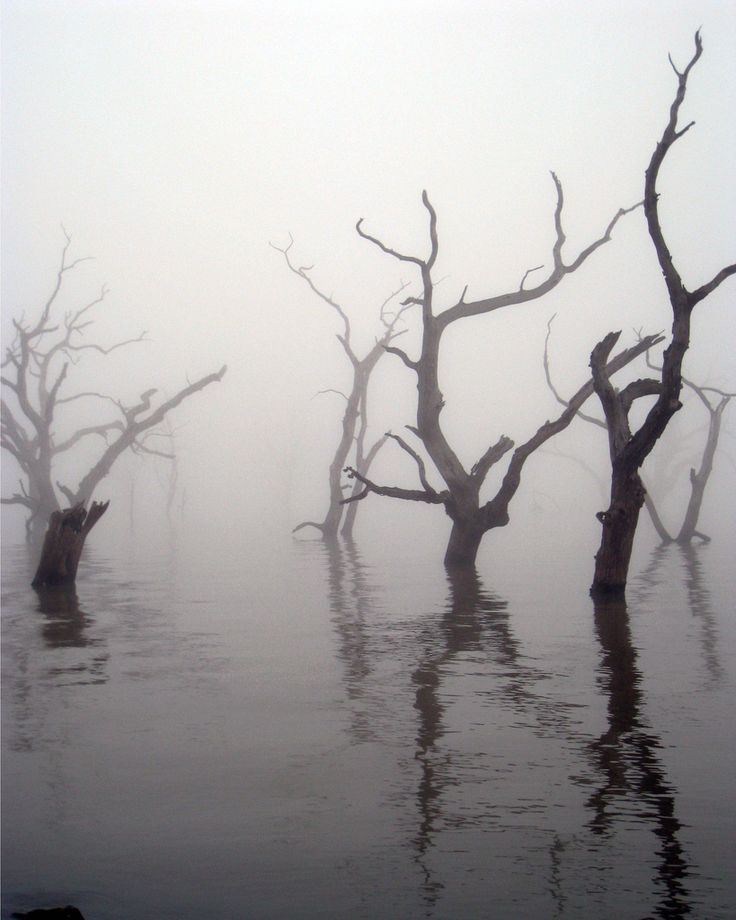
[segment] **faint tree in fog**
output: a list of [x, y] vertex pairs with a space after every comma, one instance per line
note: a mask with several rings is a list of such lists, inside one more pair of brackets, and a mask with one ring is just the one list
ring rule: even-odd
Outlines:
[[[118, 458], [126, 451], [164, 456], [169, 454], [153, 444], [150, 437], [170, 412], [191, 395], [223, 377], [226, 367], [187, 385], [170, 398], [153, 405], [157, 389], [147, 388], [133, 406], [104, 393], [71, 388], [74, 370], [90, 352], [105, 355], [144, 339], [145, 334], [105, 346], [88, 338], [96, 310], [108, 292], [104, 286], [98, 295], [78, 308], [61, 313], [58, 299], [69, 273], [86, 258], [69, 259], [70, 237], [64, 230], [65, 238], [55, 285], [36, 319], [13, 318], [15, 334], [2, 362], [2, 384], [9, 397], [2, 401], [1, 447], [16, 459], [21, 473], [18, 492], [2, 499], [2, 503], [20, 505], [28, 510], [26, 529], [29, 538], [41, 534], [51, 514], [60, 509], [60, 495], [72, 506], [85, 505]], [[71, 452], [80, 456], [77, 485], [68, 485], [56, 480], [56, 460]], [[95, 405], [99, 422], [71, 429], [70, 406], [82, 402]], [[104, 444], [96, 459], [90, 460], [88, 453], [79, 453], [79, 445], [91, 438], [100, 438]]]
[[[736, 393], [728, 393], [716, 387], [698, 385], [682, 376], [682, 383], [696, 394], [709, 413], [709, 424], [700, 462], [699, 469], [689, 468], [690, 494], [681, 526], [676, 537], [671, 534], [664, 523], [649, 488], [640, 477], [645, 492], [644, 503], [656, 532], [663, 543], [675, 542], [686, 545], [695, 539], [707, 542], [711, 539], [698, 529], [698, 522], [705, 492], [713, 467], [714, 459], [718, 446], [724, 410]], [[548, 332], [545, 340], [544, 361], [545, 376], [549, 387], [555, 397], [562, 405], [567, 406], [568, 402], [559, 392], [552, 379], [549, 358], [549, 342], [554, 315], [548, 323]], [[578, 417], [606, 431], [607, 425], [605, 420], [578, 411]], [[662, 368], [654, 365], [648, 350], [646, 356], [647, 364], [651, 369], [661, 372]]]
[[[691, 543], [695, 539], [707, 542], [711, 539], [698, 529], [698, 522], [707, 485], [713, 469], [714, 461], [720, 438], [723, 414], [730, 401], [736, 394], [715, 387], [698, 385], [691, 380], [682, 376], [682, 383], [694, 392], [707, 411], [709, 419], [706, 437], [698, 469], [691, 467], [689, 471], [690, 494], [681, 526], [676, 536], [672, 537], [663, 524], [649, 493], [645, 498], [646, 505], [658, 534], [664, 543], [675, 542], [683, 545]], [[653, 365], [647, 352], [647, 362], [649, 367], [661, 373], [662, 368]]]
[[[421, 274], [422, 296], [405, 299], [404, 304], [414, 303], [420, 306], [422, 317], [422, 342], [420, 356], [415, 359], [392, 344], [384, 348], [397, 356], [417, 377], [418, 400], [416, 426], [407, 426], [420, 441], [447, 487], [438, 491], [429, 482], [423, 460], [417, 451], [398, 435], [390, 435], [414, 461], [418, 469], [421, 488], [417, 490], [381, 485], [371, 481], [357, 469], [349, 468], [348, 473], [363, 484], [363, 489], [346, 501], [355, 501], [366, 497], [369, 493], [441, 505], [452, 520], [452, 529], [445, 557], [446, 565], [473, 565], [483, 536], [488, 530], [508, 524], [508, 507], [520, 484], [522, 468], [527, 458], [551, 437], [566, 427], [593, 390], [591, 380], [584, 384], [571, 400], [571, 405], [556, 420], [545, 422], [531, 438], [516, 448], [497, 494], [489, 501], [481, 501], [480, 492], [489, 471], [515, 444], [510, 438], [503, 436], [488, 448], [467, 471], [446, 438], [441, 425], [441, 413], [445, 403], [439, 387], [440, 348], [443, 332], [455, 322], [539, 298], [553, 289], [568, 275], [574, 272], [601, 246], [610, 240], [612, 231], [620, 218], [640, 205], [618, 211], [610, 221], [604, 233], [569, 262], [564, 261], [562, 253], [565, 237], [562, 224], [563, 190], [557, 176], [552, 173], [557, 198], [554, 216], [555, 238], [552, 249], [552, 266], [542, 282], [532, 287], [525, 286], [528, 276], [544, 266], [525, 271], [518, 289], [477, 300], [466, 301], [467, 287], [454, 305], [440, 312], [434, 310], [435, 283], [432, 274], [439, 250], [436, 213], [425, 190], [422, 200], [429, 217], [430, 254], [427, 259], [398, 252], [364, 231], [361, 218], [357, 225], [358, 234], [397, 260], [415, 265]], [[615, 356], [608, 370], [613, 373], [646, 349], [641, 343]]]
[[[334, 390], [322, 392], [335, 392], [344, 398], [346, 403], [342, 421], [342, 432], [329, 469], [329, 505], [323, 522], [305, 521], [294, 527], [294, 533], [309, 526], [318, 529], [326, 540], [334, 540], [343, 521], [341, 533], [347, 540], [352, 537], [357, 505], [351, 504], [343, 517], [344, 508], [342, 502], [345, 496], [341, 476], [352, 450], [354, 466], [363, 475], [367, 475], [374, 458], [385, 442], [386, 435], [382, 436], [366, 450], [366, 437], [368, 425], [367, 400], [370, 376], [379, 360], [386, 352], [386, 346], [405, 330], [396, 330], [397, 323], [410, 304], [404, 304], [394, 312], [388, 313], [389, 304], [408, 286], [404, 284], [384, 301], [380, 308], [380, 320], [384, 328], [381, 336], [361, 359], [357, 356], [352, 346], [350, 321], [345, 311], [335, 299], [318, 288], [310, 276], [311, 266], [297, 267], [290, 257], [293, 239], [283, 248], [271, 243], [271, 247], [282, 253], [289, 269], [305, 281], [309, 288], [340, 317], [344, 331], [336, 335], [352, 367], [352, 385], [348, 395]], [[360, 487], [357, 482], [352, 494], [358, 493]]]
[[[690, 342], [690, 321], [693, 308], [736, 271], [736, 263], [723, 268], [710, 280], [693, 291], [687, 289], [676, 268], [662, 232], [659, 215], [659, 198], [656, 185], [660, 169], [671, 146], [693, 126], [692, 121], [679, 130], [677, 125], [680, 108], [685, 96], [689, 74], [702, 54], [700, 31], [695, 34], [695, 51], [684, 71], [679, 72], [670, 58], [678, 84], [665, 129], [655, 149], [645, 174], [644, 208], [649, 232], [665, 281], [673, 315], [672, 340], [664, 352], [659, 378], [634, 381], [619, 392], [612, 386], [606, 367], [608, 357], [620, 336], [620, 332], [609, 333], [593, 350], [590, 363], [596, 392], [601, 402], [607, 423], [611, 464], [611, 492], [609, 509], [597, 515], [602, 524], [601, 544], [597, 554], [592, 591], [596, 593], [622, 593], [625, 588], [639, 513], [647, 495], [639, 474], [641, 466], [665, 430], [674, 413], [681, 408], [682, 362]], [[636, 400], [646, 396], [657, 397], [640, 428], [632, 433], [628, 415]]]

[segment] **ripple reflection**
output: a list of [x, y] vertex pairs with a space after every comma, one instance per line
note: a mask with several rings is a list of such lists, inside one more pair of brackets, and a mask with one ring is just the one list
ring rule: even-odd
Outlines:
[[610, 837], [621, 818], [635, 816], [646, 823], [657, 837], [657, 876], [655, 880], [662, 893], [654, 911], [656, 916], [675, 920], [691, 913], [689, 893], [684, 881], [691, 872], [679, 835], [682, 826], [676, 815], [676, 789], [669, 781], [658, 753], [662, 740], [647, 724], [643, 714], [645, 705], [641, 674], [637, 666], [637, 653], [632, 641], [629, 613], [624, 599], [597, 599], [594, 603], [595, 632], [601, 649], [598, 683], [608, 699], [608, 727], [590, 746], [601, 782], [586, 804], [593, 814], [589, 827], [597, 837]]

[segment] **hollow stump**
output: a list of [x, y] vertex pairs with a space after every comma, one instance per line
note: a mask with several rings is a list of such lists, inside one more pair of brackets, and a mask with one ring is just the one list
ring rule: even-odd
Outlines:
[[76, 578], [77, 570], [86, 538], [91, 530], [109, 506], [109, 502], [93, 502], [88, 511], [82, 503], [62, 511], [56, 511], [51, 514], [43, 545], [40, 562], [32, 582], [33, 587], [74, 584]]

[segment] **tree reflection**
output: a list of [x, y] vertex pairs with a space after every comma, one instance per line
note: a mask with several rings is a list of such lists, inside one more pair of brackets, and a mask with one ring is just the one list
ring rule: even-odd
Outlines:
[[700, 627], [700, 643], [705, 667], [711, 686], [717, 685], [724, 677], [718, 649], [718, 627], [711, 596], [703, 570], [701, 554], [709, 552], [710, 544], [679, 544], [672, 542], [657, 545], [652, 552], [649, 562], [633, 587], [632, 596], [639, 604], [648, 599], [663, 582], [672, 580], [665, 571], [667, 563], [684, 572], [684, 582], [688, 607], [693, 617]]
[[[75, 585], [68, 586], [46, 586], [35, 589], [38, 600], [37, 610], [44, 616], [41, 627], [41, 635], [45, 646], [50, 649], [60, 650], [69, 649], [96, 649], [102, 644], [101, 639], [90, 636], [89, 629], [95, 621], [81, 608]], [[108, 681], [107, 669], [108, 653], [97, 653], [93, 652], [70, 665], [51, 666], [48, 670], [49, 676], [57, 678], [64, 676], [73, 676], [75, 683], [101, 684]]]
[[[449, 662], [461, 653], [485, 649], [496, 663], [507, 666], [517, 663], [519, 656], [518, 645], [509, 627], [508, 602], [485, 591], [475, 568], [448, 569], [447, 576], [449, 593], [442, 617], [435, 630], [435, 640], [412, 675], [418, 721], [415, 757], [421, 769], [416, 797], [419, 816], [419, 826], [413, 842], [417, 862], [425, 876], [425, 900], [434, 903], [443, 885], [434, 879], [426, 859], [427, 852], [434, 844], [442, 817], [442, 794], [445, 788], [456, 783], [451, 754], [438, 755], [437, 745], [444, 732], [445, 707], [440, 698], [443, 672]], [[517, 696], [523, 690], [519, 682], [513, 690]], [[510, 679], [514, 681], [512, 669]]]
[[724, 675], [718, 652], [718, 638], [717, 621], [713, 609], [711, 595], [704, 576], [700, 554], [708, 550], [708, 544], [690, 544], [676, 545], [682, 558], [685, 574], [685, 585], [690, 609], [693, 616], [700, 626], [700, 642], [706, 669], [712, 686], [718, 684]]
[[644, 702], [636, 651], [632, 642], [629, 617], [625, 599], [599, 598], [594, 601], [596, 634], [602, 651], [599, 682], [608, 699], [608, 727], [591, 746], [602, 783], [586, 803], [593, 812], [590, 826], [595, 835], [606, 836], [612, 833], [616, 821], [623, 811], [622, 797], [629, 795], [633, 801], [638, 815], [650, 824], [659, 841], [657, 873], [657, 881], [662, 889], [661, 898], [655, 909], [656, 916], [675, 920], [690, 914], [689, 895], [684, 883], [689, 873], [687, 859], [678, 837], [681, 825], [675, 813], [675, 789], [669, 782], [657, 751], [663, 746], [660, 738], [646, 726], [643, 716]]
[[[354, 543], [346, 540], [341, 543], [335, 540], [318, 542], [328, 557], [328, 599], [338, 640], [338, 655], [344, 667], [344, 682], [348, 699], [355, 702], [363, 698], [365, 691], [365, 682], [372, 669], [367, 624], [367, 617], [371, 609], [372, 593], [365, 567]], [[376, 734], [368, 714], [352, 706], [350, 734], [358, 741], [372, 740]]]

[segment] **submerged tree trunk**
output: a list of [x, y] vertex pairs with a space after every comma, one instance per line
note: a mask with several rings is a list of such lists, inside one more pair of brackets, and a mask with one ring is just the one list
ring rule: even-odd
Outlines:
[[62, 585], [69, 585], [75, 582], [78, 567], [86, 538], [89, 533], [108, 508], [109, 502], [94, 502], [88, 511], [81, 503], [63, 511], [55, 511], [51, 515], [43, 546], [40, 562], [32, 583], [34, 587]]
[[709, 542], [711, 538], [697, 530], [697, 526], [708, 476], [700, 477], [693, 468], [690, 475], [691, 487], [691, 493], [685, 517], [681, 528], [676, 540], [679, 544], [686, 545], [692, 542], [696, 537], [705, 542]]
[[722, 398], [718, 405], [714, 407], [709, 403], [701, 390], [699, 394], [709, 410], [710, 418], [707, 440], [699, 470], [691, 469], [690, 474], [691, 493], [683, 523], [676, 540], [680, 545], [688, 545], [695, 537], [707, 543], [711, 539], [699, 531], [697, 527], [705, 491], [713, 466], [714, 459], [718, 444], [723, 412], [728, 404], [732, 394], [722, 394]]
[[[361, 405], [361, 428], [356, 439], [356, 467], [366, 477], [375, 457], [388, 439], [388, 435], [384, 434], [373, 444], [366, 455], [364, 448], [364, 442], [367, 423], [367, 417], [365, 411], [365, 398]], [[348, 504], [340, 534], [347, 541], [352, 541], [358, 505], [355, 501]], [[354, 485], [353, 496], [360, 490], [360, 484], [357, 480]]]
[[601, 544], [595, 558], [595, 571], [591, 594], [596, 595], [624, 595], [628, 571], [640, 512], [645, 500], [645, 490], [637, 470], [620, 465], [613, 470], [610, 508], [604, 512], [599, 512], [598, 517], [603, 526]]
[[444, 563], [448, 568], [471, 567], [475, 565], [478, 551], [486, 529], [481, 523], [470, 520], [462, 520], [456, 519], [453, 523], [444, 559]]

